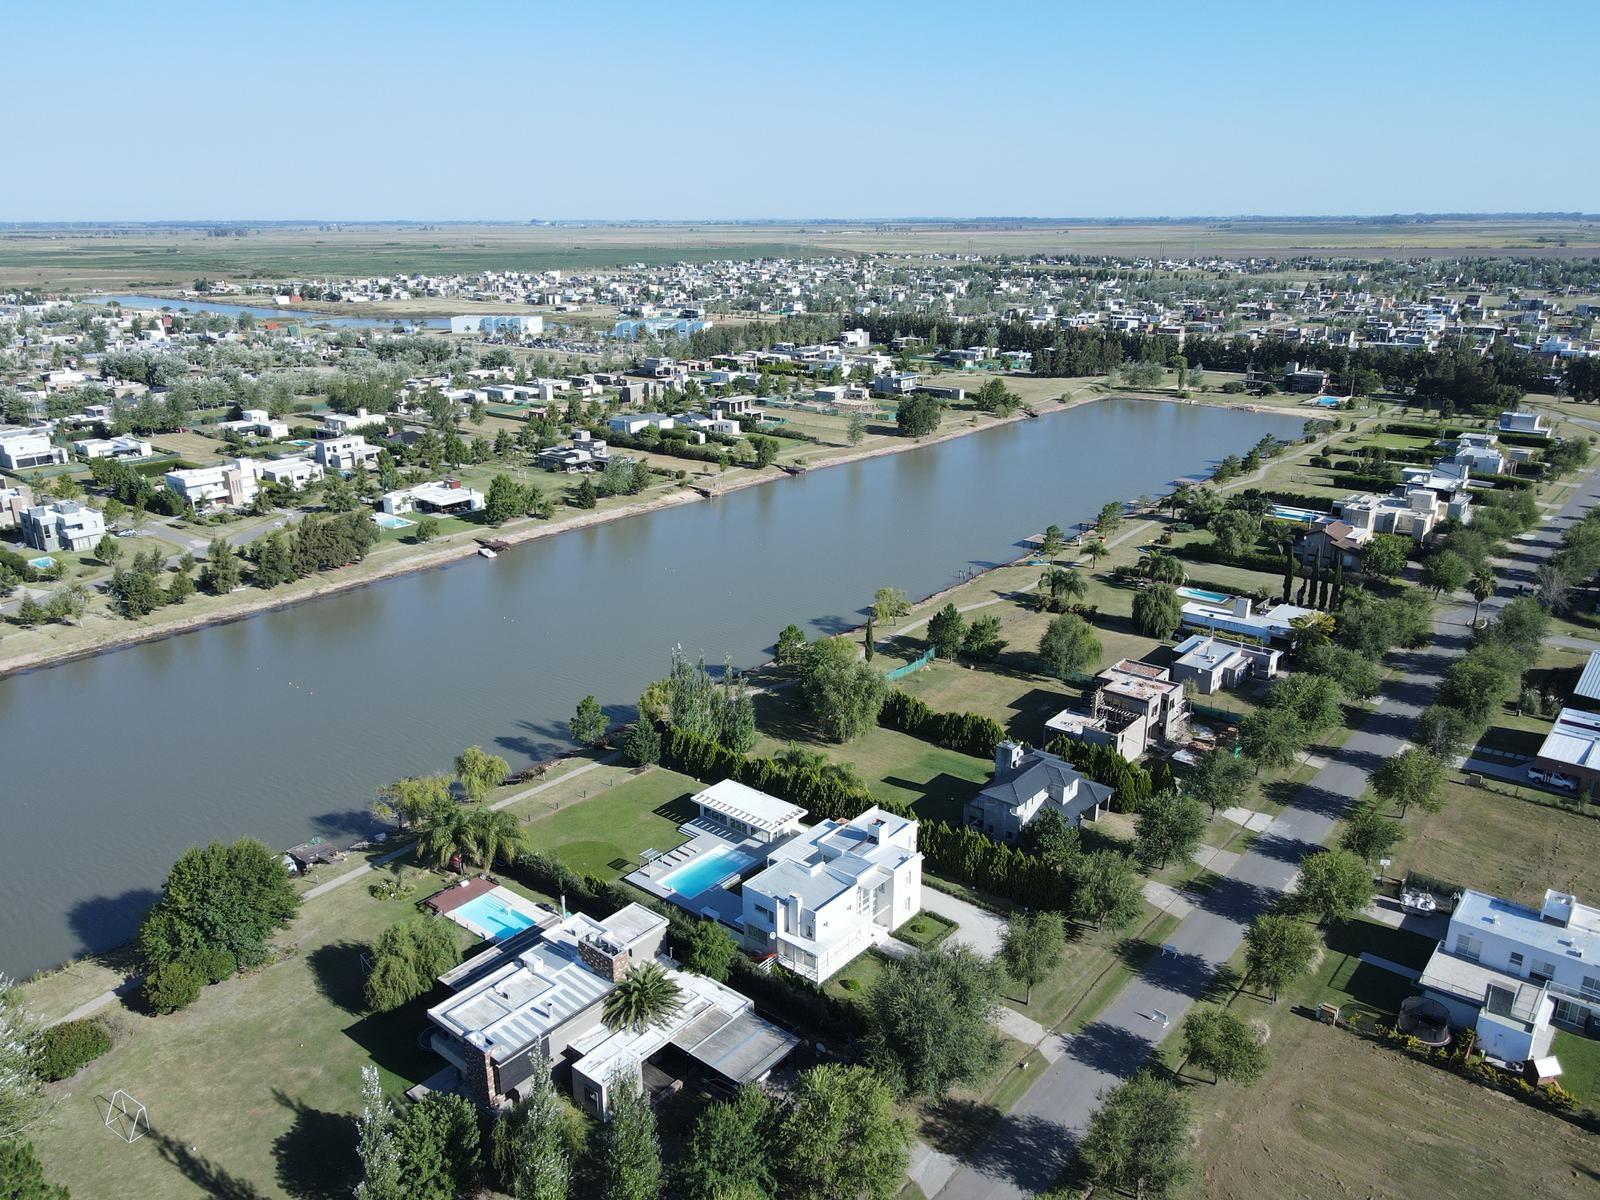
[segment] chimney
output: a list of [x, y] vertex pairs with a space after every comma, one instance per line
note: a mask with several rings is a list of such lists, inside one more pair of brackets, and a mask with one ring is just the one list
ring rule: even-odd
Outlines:
[[1564, 927], [1569, 925], [1576, 900], [1574, 896], [1551, 889], [1546, 891], [1541, 911], [1541, 917], [1544, 921]]
[[1019, 767], [1023, 756], [1023, 750], [1021, 744], [1005, 739], [996, 745], [994, 757], [995, 774], [997, 779], [1005, 776]]
[[627, 951], [614, 948], [597, 938], [585, 937], [579, 940], [577, 946], [580, 960], [598, 975], [614, 983], [620, 981], [627, 972], [631, 959]]

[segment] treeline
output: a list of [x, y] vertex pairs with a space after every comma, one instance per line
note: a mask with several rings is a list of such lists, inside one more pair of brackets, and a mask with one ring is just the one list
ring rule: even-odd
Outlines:
[[1126, 759], [1109, 746], [1081, 742], [1059, 734], [1047, 747], [1048, 752], [1063, 758], [1082, 774], [1093, 781], [1115, 789], [1112, 805], [1114, 810], [1127, 813], [1138, 813], [1152, 796], [1174, 789], [1176, 783], [1169, 760], [1161, 760], [1152, 771]]
[[254, 568], [253, 581], [262, 588], [272, 588], [321, 572], [359, 563], [380, 538], [379, 530], [365, 511], [331, 515], [310, 515], [294, 526], [291, 533], [277, 530], [251, 545], [249, 556]]
[[1003, 727], [992, 718], [968, 712], [942, 712], [931, 709], [925, 702], [899, 689], [891, 689], [878, 716], [878, 724], [942, 747], [986, 759], [992, 757], [997, 744], [1007, 736]]

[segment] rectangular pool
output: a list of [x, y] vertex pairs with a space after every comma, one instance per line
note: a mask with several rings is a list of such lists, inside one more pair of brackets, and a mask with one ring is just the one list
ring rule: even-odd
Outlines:
[[1302, 523], [1309, 525], [1314, 524], [1319, 518], [1329, 515], [1302, 508], [1274, 504], [1270, 510], [1271, 515], [1278, 519]]
[[472, 928], [486, 932], [491, 939], [498, 942], [530, 928], [536, 923], [533, 917], [505, 903], [491, 893], [485, 893], [452, 910], [449, 914], [451, 918]]
[[1228, 595], [1206, 590], [1186, 587], [1177, 589], [1179, 595], [1213, 604], [1224, 604], [1233, 598]]
[[373, 516], [374, 522], [381, 528], [388, 530], [396, 530], [409, 527], [416, 523], [411, 520], [390, 514], [378, 513]]
[[738, 873], [753, 860], [729, 847], [717, 847], [700, 855], [659, 879], [659, 887], [683, 897], [694, 897], [721, 884]]

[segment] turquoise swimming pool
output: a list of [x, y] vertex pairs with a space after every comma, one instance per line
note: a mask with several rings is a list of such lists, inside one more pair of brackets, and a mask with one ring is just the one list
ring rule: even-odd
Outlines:
[[378, 513], [373, 518], [376, 524], [381, 528], [389, 530], [396, 530], [409, 527], [416, 523], [412, 520], [390, 514]]
[[46, 556], [41, 556], [28, 560], [29, 566], [39, 570], [47, 570], [55, 565], [55, 561], [52, 557]]
[[693, 897], [723, 883], [741, 871], [753, 860], [729, 847], [717, 847], [699, 855], [660, 879], [659, 886], [682, 897]]
[[451, 918], [485, 932], [495, 941], [504, 940], [536, 924], [533, 917], [501, 901], [491, 893], [479, 896], [451, 911]]
[[1177, 589], [1179, 595], [1213, 604], [1226, 604], [1232, 597], [1226, 594], [1206, 590], [1187, 587]]
[[1313, 524], [1318, 518], [1328, 515], [1313, 510], [1283, 505], [1273, 505], [1270, 510], [1271, 515], [1278, 519], [1308, 524]]

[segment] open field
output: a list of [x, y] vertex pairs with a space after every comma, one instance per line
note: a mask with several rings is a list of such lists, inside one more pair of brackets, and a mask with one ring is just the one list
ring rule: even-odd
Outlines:
[[0, 287], [125, 287], [180, 282], [202, 275], [224, 278], [363, 275], [416, 271], [439, 272], [600, 268], [729, 258], [876, 253], [915, 255], [954, 252], [992, 254], [1147, 254], [1182, 257], [1238, 253], [1292, 256], [1308, 254], [1384, 257], [1464, 253], [1580, 256], [1600, 249], [1600, 227], [1592, 222], [1507, 218], [1404, 222], [1288, 219], [1175, 222], [994, 221], [781, 223], [453, 224], [241, 225], [245, 236], [210, 237], [209, 226], [12, 227], [0, 241]]
[[1389, 873], [1399, 876], [1411, 869], [1455, 883], [1527, 903], [1539, 903], [1547, 887], [1583, 895], [1600, 894], [1600, 820], [1481, 788], [1467, 786], [1455, 775], [1442, 789], [1446, 806], [1437, 814], [1412, 813], [1407, 821], [1409, 837], [1394, 853]]

